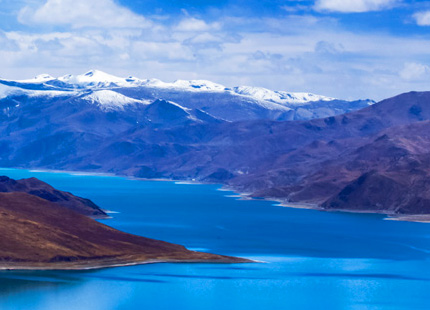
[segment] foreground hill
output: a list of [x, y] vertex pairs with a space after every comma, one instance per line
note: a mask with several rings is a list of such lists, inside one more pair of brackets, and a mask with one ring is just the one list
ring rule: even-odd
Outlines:
[[84, 215], [96, 218], [108, 218], [107, 214], [90, 200], [76, 196], [68, 192], [61, 191], [54, 188], [48, 184], [35, 178], [32, 178], [16, 180], [4, 176], [0, 176], [0, 192], [21, 192], [36, 196], [55, 203]]
[[191, 251], [182, 246], [137, 236], [121, 232], [100, 223], [94, 220], [41, 198], [25, 193], [11, 192], [13, 193], [0, 193], [0, 257], [0, 269], [84, 269], [154, 262], [221, 262], [226, 263], [245, 262], [248, 260]]

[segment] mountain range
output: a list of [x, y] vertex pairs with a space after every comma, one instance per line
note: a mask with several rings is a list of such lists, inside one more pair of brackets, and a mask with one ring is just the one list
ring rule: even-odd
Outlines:
[[205, 81], [181, 81], [166, 83], [157, 80], [121, 79], [96, 71], [91, 71], [83, 75], [54, 78], [44, 75], [28, 81], [1, 81], [0, 166], [107, 172], [144, 178], [159, 178], [220, 183], [253, 197], [275, 198], [287, 202], [309, 203], [327, 210], [345, 210], [378, 212], [390, 214], [430, 214], [428, 191], [429, 160], [430, 92], [411, 92], [375, 103], [369, 100], [350, 102], [315, 95], [278, 92], [249, 87], [229, 88]]
[[290, 120], [318, 118], [340, 114], [355, 110], [373, 104], [372, 100], [347, 101], [309, 93], [297, 93], [282, 91], [273, 91], [259, 87], [240, 86], [230, 88], [206, 80], [179, 80], [172, 83], [166, 83], [156, 79], [139, 79], [134, 77], [120, 78], [96, 70], [92, 70], [84, 74], [75, 76], [69, 75], [57, 78], [44, 74], [29, 80], [15, 81], [0, 79], [0, 99], [15, 100], [19, 101], [25, 98], [29, 101], [40, 100], [56, 103], [60, 101], [77, 104], [91, 104], [106, 112], [119, 112], [125, 110], [138, 109], [160, 99], [174, 103], [186, 111], [191, 110], [199, 110], [224, 121], [235, 121], [257, 119]]

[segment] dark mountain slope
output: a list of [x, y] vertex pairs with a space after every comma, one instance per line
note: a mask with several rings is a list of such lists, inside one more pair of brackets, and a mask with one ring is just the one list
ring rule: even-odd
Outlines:
[[[262, 121], [215, 124], [193, 124], [179, 128], [155, 131], [147, 126], [141, 126], [117, 136], [114, 140], [104, 144], [102, 154], [108, 153], [119, 143], [130, 143], [135, 147], [130, 154], [123, 154], [125, 163], [138, 163], [138, 165], [128, 165], [128, 173], [135, 174], [135, 168], [139, 165], [150, 166], [165, 177], [182, 178], [196, 178], [203, 179], [222, 167], [238, 178], [237, 185], [252, 182], [254, 178], [267, 178], [269, 170], [276, 176], [278, 168], [294, 178], [294, 174], [301, 176], [315, 170], [319, 164], [366, 143], [379, 132], [396, 124], [412, 123], [424, 118], [423, 114], [417, 119], [416, 115], [409, 112], [412, 106], [417, 106], [416, 102], [407, 107], [408, 98], [399, 97], [379, 103], [360, 111], [336, 117], [302, 122], [280, 122]], [[114, 164], [107, 168], [113, 172], [124, 171], [127, 167]], [[391, 115], [393, 102], [395, 103], [394, 108], [402, 110], [395, 115]], [[421, 102], [422, 110], [426, 110], [425, 103]], [[103, 161], [94, 154], [91, 158]], [[406, 100], [404, 105], [396, 104]], [[306, 161], [305, 165], [299, 164]]]
[[[413, 124], [393, 128], [384, 132], [375, 140], [358, 149], [346, 160], [337, 164], [348, 168], [349, 172], [358, 177], [345, 186], [341, 191], [322, 204], [323, 208], [330, 209], [352, 209], [385, 211], [400, 214], [430, 214], [430, 121], [424, 121]], [[349, 178], [344, 178], [346, 183]]]
[[[138, 152], [130, 156], [131, 161], [138, 158], [143, 169], [120, 167], [122, 171], [143, 177], [191, 178], [227, 184], [240, 191], [252, 193], [256, 196], [275, 197], [292, 201], [324, 204], [324, 208], [348, 209], [351, 201], [331, 203], [340, 192], [345, 197], [344, 188], [364, 175], [370, 181], [362, 183], [361, 189], [372, 191], [370, 179], [380, 184], [375, 195], [365, 194], [369, 201], [356, 202], [355, 209], [393, 213], [430, 213], [430, 206], [426, 205], [427, 198], [421, 192], [427, 193], [426, 183], [428, 163], [429, 128], [426, 120], [430, 119], [430, 93], [410, 93], [389, 99], [357, 112], [331, 118], [300, 122], [246, 122], [220, 125], [214, 128], [190, 127], [183, 130], [179, 139], [171, 139], [171, 132], [164, 132], [151, 137], [146, 127], [125, 136], [133, 140], [133, 144], [150, 143], [159, 147], [158, 154], [151, 155]], [[172, 149], [171, 140], [181, 144], [183, 153]], [[199, 141], [191, 144], [185, 141], [193, 141], [198, 136]], [[398, 193], [389, 199], [390, 193]], [[400, 186], [404, 191], [394, 190]]]

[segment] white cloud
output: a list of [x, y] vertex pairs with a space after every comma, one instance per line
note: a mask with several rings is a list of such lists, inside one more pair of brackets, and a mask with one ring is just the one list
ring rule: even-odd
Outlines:
[[18, 51], [19, 49], [18, 45], [15, 41], [8, 38], [4, 32], [0, 30], [0, 50], [7, 51]]
[[146, 60], [157, 60], [163, 62], [170, 62], [174, 61], [178, 62], [191, 61], [194, 59], [193, 53], [185, 46], [179, 42], [150, 42], [140, 41], [133, 44], [133, 51], [135, 59]]
[[281, 6], [281, 10], [282, 9], [289, 13], [295, 13], [299, 11], [306, 11], [310, 9], [309, 6], [296, 4], [297, 5], [287, 5]]
[[315, 9], [321, 11], [328, 11], [348, 13], [358, 13], [372, 11], [376, 11], [392, 7], [400, 1], [398, 0], [316, 0]]
[[151, 22], [142, 16], [138, 15], [127, 9], [118, 5], [112, 0], [48, 0], [42, 5], [35, 8], [28, 6], [24, 7], [19, 13], [18, 18], [21, 23], [26, 24], [43, 24], [56, 26], [60, 25], [69, 26], [73, 28], [95, 27], [98, 28], [143, 28], [151, 26]]
[[423, 26], [430, 26], [430, 11], [421, 11], [423, 12], [418, 12], [413, 15], [413, 17], [418, 25]]
[[343, 46], [340, 44], [335, 44], [331, 42], [323, 41], [319, 41], [315, 46], [315, 52], [319, 53], [330, 54], [336, 55], [342, 53], [344, 50]]
[[428, 79], [430, 78], [430, 66], [419, 63], [412, 62], [410, 63], [406, 63], [400, 72], [400, 75], [402, 79], [409, 81], [418, 81]]
[[215, 23], [209, 24], [207, 23], [203, 20], [191, 17], [188, 17], [183, 19], [176, 25], [175, 30], [185, 32], [202, 32], [212, 30], [219, 30], [221, 26], [220, 23]]
[[224, 41], [222, 37], [221, 39], [220, 37], [208, 32], [203, 32], [205, 33], [200, 33], [193, 37], [188, 40], [188, 42], [196, 44], [203, 44], [210, 43], [214, 42], [221, 43]]
[[[346, 30], [331, 17], [289, 15], [281, 18], [245, 18], [224, 16], [214, 23], [188, 15], [182, 21], [170, 26], [156, 21], [151, 28], [118, 28], [107, 26], [103, 28], [87, 27], [68, 24], [53, 28], [31, 27], [31, 31], [0, 32], [0, 61], [1, 75], [8, 78], [28, 78], [44, 72], [57, 76], [82, 73], [94, 68], [119, 76], [133, 75], [143, 78], [157, 78], [167, 81], [178, 79], [208, 79], [228, 86], [251, 85], [281, 90], [312, 92], [345, 99], [370, 98], [378, 100], [411, 89], [428, 89], [428, 66], [415, 63], [426, 59], [430, 47], [430, 41], [414, 36], [398, 36], [387, 33], [356, 33]], [[10, 49], [2, 48], [5, 41]], [[408, 63], [403, 69], [402, 63]]]

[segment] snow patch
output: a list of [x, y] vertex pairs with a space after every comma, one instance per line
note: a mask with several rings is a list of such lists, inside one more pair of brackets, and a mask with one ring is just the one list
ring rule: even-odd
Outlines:
[[18, 88], [7, 86], [3, 84], [0, 84], [0, 99], [1, 99], [5, 98], [14, 93], [19, 93], [21, 90]]
[[31, 97], [64, 97], [69, 96], [74, 94], [78, 94], [76, 92], [64, 91], [56, 91], [48, 90], [44, 91], [38, 90], [23, 90], [23, 93], [28, 96]]
[[185, 112], [189, 114], [189, 110], [190, 111], [192, 110], [189, 108], [184, 107], [179, 104], [175, 102], [161, 99], [158, 100], [166, 102], [169, 104], [177, 107], [181, 109]]
[[92, 92], [89, 94], [82, 97], [82, 99], [86, 100], [91, 103], [99, 105], [102, 108], [106, 110], [113, 110], [124, 109], [124, 106], [135, 104], [142, 104], [147, 105], [151, 102], [142, 100], [137, 100], [123, 95], [111, 90], [98, 90]]
[[51, 80], [52, 80], [56, 79], [48, 74], [41, 74], [39, 75], [38, 75], [32, 79], [21, 80], [15, 81], [17, 82], [27, 84], [41, 84]]
[[205, 80], [178, 80], [173, 83], [171, 83], [172, 87], [190, 90], [199, 91], [225, 91], [226, 87], [220, 84]]
[[18, 87], [10, 86], [5, 85], [0, 83], [0, 99], [6, 98], [6, 97], [14, 95], [25, 95], [29, 97], [40, 97], [42, 96], [51, 97], [70, 96], [68, 95], [73, 94], [73, 92], [65, 91], [55, 91], [47, 90], [49, 91], [35, 90], [31, 90], [23, 89]]
[[160, 80], [156, 79], [148, 79], [146, 80], [140, 80], [140, 86], [144, 86], [158, 88], [163, 88], [168, 89], [168, 88], [181, 90], [188, 91], [225, 91], [226, 87], [222, 85], [210, 81], [202, 80], [176, 80], [175, 82], [171, 83], [164, 82]]
[[[110, 89], [118, 87], [146, 87], [176, 90], [190, 92], [227, 92], [233, 95], [246, 96], [260, 102], [262, 106], [271, 109], [279, 109], [281, 105], [285, 107], [299, 106], [311, 102], [337, 100], [334, 98], [317, 95], [310, 93], [297, 92], [275, 91], [260, 87], [242, 86], [231, 88], [227, 88], [220, 84], [205, 80], [177, 80], [173, 83], [169, 83], [156, 79], [141, 79], [131, 76], [124, 78], [119, 77], [97, 70], [92, 70], [80, 75], [66, 75], [56, 79], [49, 75], [45, 74], [40, 75], [30, 80], [15, 81], [19, 83], [43, 83], [49, 81], [59, 81], [70, 85], [74, 88], [91, 89]], [[273, 103], [278, 104], [275, 106], [267, 103]]]
[[120, 86], [129, 86], [130, 84], [126, 79], [117, 77], [103, 72], [98, 70], [92, 70], [80, 75], [66, 75], [58, 78], [59, 81], [79, 87], [98, 88], [102, 88]]
[[268, 101], [275, 102], [281, 104], [296, 105], [300, 105], [305, 104], [309, 102], [324, 101], [330, 101], [337, 100], [334, 98], [312, 94], [313, 93], [292, 92], [278, 91], [274, 91], [261, 87], [239, 86], [232, 89], [233, 93], [240, 95], [248, 96], [258, 100]]

